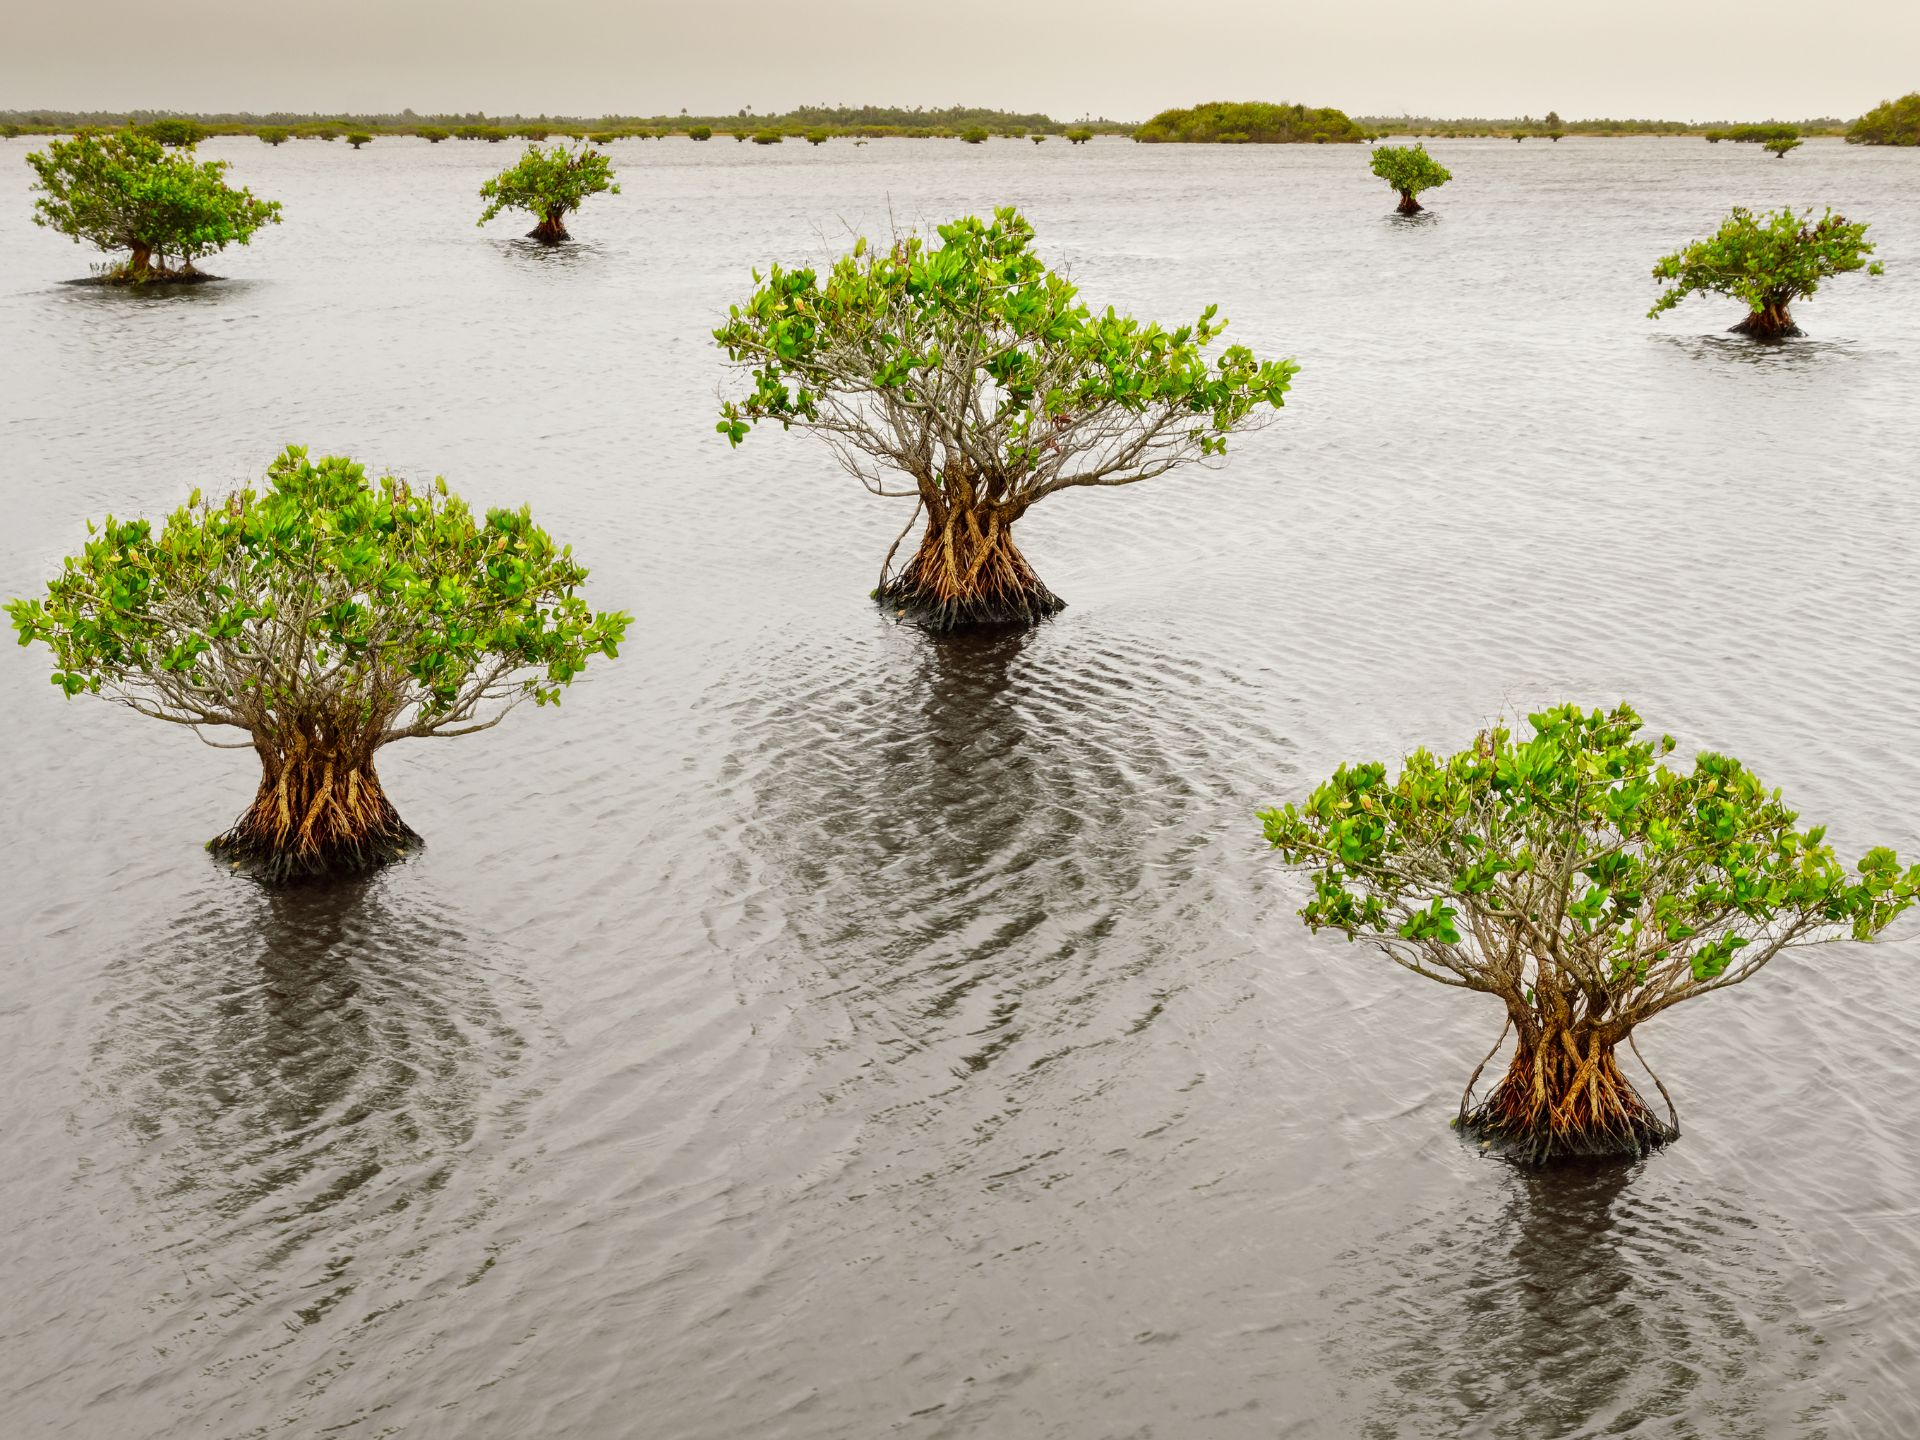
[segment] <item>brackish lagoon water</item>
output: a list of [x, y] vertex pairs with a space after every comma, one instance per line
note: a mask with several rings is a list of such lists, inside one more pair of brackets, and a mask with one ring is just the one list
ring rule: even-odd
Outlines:
[[[1253, 810], [1302, 793], [1340, 761], [1463, 743], [1484, 720], [1553, 699], [1632, 700], [1655, 728], [1742, 756], [1854, 854], [1873, 842], [1920, 850], [1920, 154], [1811, 142], [1786, 160], [1696, 140], [1432, 143], [1458, 177], [1409, 225], [1356, 149], [620, 141], [621, 195], [591, 201], [559, 253], [472, 224], [505, 146], [210, 142], [239, 180], [285, 202], [285, 224], [209, 265], [230, 281], [158, 297], [62, 286], [94, 257], [27, 221], [27, 140], [0, 143], [0, 594], [31, 593], [100, 514], [162, 513], [193, 489], [249, 479], [289, 440], [450, 483], [478, 504], [526, 502], [593, 567], [592, 598], [638, 617], [624, 654], [565, 700], [479, 737], [385, 751], [382, 777], [429, 849], [366, 885], [273, 894], [213, 867], [199, 850], [249, 799], [253, 761], [101, 704], [61, 701], [40, 651], [1, 658], [0, 1431], [11, 1437], [687, 1437], [1366, 1437], [1910, 1437], [1920, 1432], [1920, 932], [1786, 958], [1752, 985], [1661, 1017], [1640, 1039], [1681, 1104], [1684, 1140], [1639, 1166], [1527, 1176], [1456, 1141], [1446, 1123], [1500, 1013], [1297, 923], [1300, 887], [1262, 852]], [[1022, 523], [1026, 552], [1072, 608], [1030, 637], [940, 644], [884, 622], [863, 599], [904, 512], [868, 497], [807, 438], [763, 431], [735, 453], [711, 429], [721, 373], [707, 332], [768, 258], [831, 254], [848, 235], [1014, 202], [1093, 299], [1175, 322], [1218, 300], [1241, 341], [1303, 362], [1287, 415], [1215, 471], [1049, 501]], [[1843, 278], [1797, 312], [1810, 338], [1768, 351], [1723, 336], [1737, 307], [1701, 300], [1650, 323], [1648, 265], [1734, 205], [1829, 204], [1874, 223], [1887, 276]]]

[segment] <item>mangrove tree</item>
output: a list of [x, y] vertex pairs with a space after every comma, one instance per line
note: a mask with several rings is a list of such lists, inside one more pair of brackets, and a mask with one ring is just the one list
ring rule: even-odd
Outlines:
[[1228, 346], [1210, 361], [1205, 352], [1227, 325], [1211, 306], [1192, 324], [1172, 330], [1083, 304], [1075, 287], [1032, 252], [1033, 229], [1014, 209], [1002, 208], [988, 222], [971, 216], [938, 227], [936, 244], [916, 232], [872, 248], [862, 239], [826, 273], [771, 266], [714, 337], [750, 385], [724, 404], [717, 429], [737, 446], [761, 420], [812, 431], [826, 439], [840, 463], [875, 495], [912, 499], [926, 522], [917, 550], [896, 576], [890, 549], [874, 596], [883, 606], [928, 628], [1031, 623], [1062, 608], [1014, 543], [1012, 528], [1033, 503], [1067, 489], [1134, 484], [1225, 453], [1229, 434], [1274, 417], [1297, 367], [1289, 360], [1260, 361], [1245, 347]]
[[1420, 193], [1447, 183], [1452, 177], [1449, 171], [1429, 156], [1420, 142], [1410, 147], [1381, 145], [1371, 151], [1370, 167], [1373, 173], [1386, 181], [1400, 195], [1396, 211], [1403, 215], [1413, 215], [1425, 209], [1416, 198]]
[[530, 144], [519, 162], [483, 183], [478, 192], [488, 203], [477, 223], [483, 225], [504, 210], [522, 210], [537, 217], [538, 224], [527, 236], [547, 244], [557, 244], [571, 238], [564, 222], [591, 194], [620, 192], [607, 155], [591, 148], [569, 149], [564, 143], [544, 151], [536, 144]]
[[[190, 728], [208, 743], [255, 750], [262, 772], [254, 803], [210, 849], [273, 879], [361, 870], [393, 860], [420, 843], [384, 794], [374, 767], [376, 752], [396, 740], [464, 735], [490, 728], [523, 701], [552, 704], [594, 655], [614, 656], [630, 617], [592, 611], [577, 592], [588, 572], [521, 510], [495, 509], [478, 519], [440, 480], [419, 488], [389, 476], [373, 481], [348, 458], [310, 459], [293, 446], [271, 463], [263, 489], [245, 488], [215, 500], [196, 493], [163, 523], [107, 517], [39, 598], [7, 604], [21, 644], [44, 643], [54, 653], [53, 683], [68, 695], [97, 694], [147, 717]], [[223, 730], [242, 734], [236, 743], [209, 738]]]
[[1891, 849], [1873, 848], [1849, 872], [1817, 829], [1796, 829], [1797, 815], [1734, 758], [1701, 752], [1688, 771], [1663, 764], [1676, 742], [1639, 738], [1640, 718], [1624, 704], [1608, 713], [1566, 705], [1531, 716], [1526, 737], [1497, 724], [1450, 758], [1416, 749], [1392, 778], [1379, 762], [1343, 766], [1304, 803], [1261, 813], [1266, 838], [1284, 861], [1312, 872], [1313, 894], [1300, 913], [1306, 924], [1362, 940], [1415, 975], [1497, 998], [1507, 1020], [1488, 1062], [1512, 1032], [1516, 1043], [1503, 1078], [1477, 1107], [1471, 1104], [1477, 1068], [1459, 1107], [1462, 1126], [1537, 1163], [1562, 1156], [1642, 1152], [1678, 1136], [1677, 1114], [1657, 1115], [1622, 1072], [1620, 1051], [1639, 1026], [1674, 1005], [1746, 982], [1784, 950], [1839, 939], [1870, 940], [1920, 895], [1920, 865], [1903, 870]]
[[201, 279], [192, 262], [233, 243], [246, 244], [262, 225], [279, 222], [279, 204], [225, 184], [226, 161], [197, 161], [189, 147], [174, 152], [155, 139], [131, 132], [104, 134], [83, 132], [68, 140], [53, 140], [46, 149], [26, 156], [35, 176], [35, 223], [112, 253], [126, 250], [129, 258], [109, 271], [107, 279], [137, 283]]
[[1872, 275], [1883, 273], [1880, 263], [1867, 261], [1875, 247], [1864, 238], [1869, 225], [1852, 223], [1828, 210], [1817, 223], [1788, 209], [1760, 216], [1737, 206], [1714, 235], [1661, 258], [1653, 267], [1652, 278], [1669, 283], [1647, 315], [1654, 319], [1696, 292], [1724, 294], [1746, 303], [1749, 314], [1730, 330], [1767, 341], [1801, 334], [1788, 308], [1794, 301], [1813, 295], [1824, 279], [1865, 268]]

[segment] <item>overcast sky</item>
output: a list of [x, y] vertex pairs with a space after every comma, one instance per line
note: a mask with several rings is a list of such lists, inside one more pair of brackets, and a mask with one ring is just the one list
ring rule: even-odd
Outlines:
[[61, 0], [5, 0], [0, 32], [0, 109], [23, 108], [581, 113], [767, 112], [801, 103], [974, 104], [1074, 118], [1084, 113], [1128, 120], [1207, 99], [1299, 100], [1365, 114], [1648, 116], [1683, 119], [1852, 116], [1884, 98], [1920, 88], [1920, 0], [1854, 0], [1811, 7], [1800, 0], [1603, 0], [1577, 5], [1541, 0], [1294, 0], [982, 0], [934, 5], [903, 0], [580, 0], [543, 6], [522, 0]]

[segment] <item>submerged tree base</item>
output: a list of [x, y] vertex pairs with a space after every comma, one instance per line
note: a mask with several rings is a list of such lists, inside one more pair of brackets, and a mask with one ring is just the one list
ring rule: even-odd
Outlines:
[[207, 848], [216, 857], [274, 883], [362, 874], [404, 858], [425, 843], [401, 818], [384, 795], [370, 764], [353, 765], [309, 758], [280, 763], [277, 775], [264, 779], [252, 805], [229, 831], [209, 842]]
[[1516, 1050], [1505, 1076], [1484, 1102], [1460, 1115], [1460, 1131], [1499, 1148], [1502, 1153], [1525, 1164], [1539, 1166], [1570, 1158], [1640, 1157], [1678, 1138], [1678, 1126], [1660, 1118], [1646, 1103], [1618, 1067], [1612, 1046], [1590, 1035], [1578, 1038], [1562, 1033]]
[[1032, 627], [1065, 609], [1067, 603], [1041, 585], [1036, 589], [1013, 594], [977, 595], [945, 598], [910, 585], [901, 577], [873, 594], [877, 604], [897, 619], [940, 633], [969, 629], [1003, 629]]
[[569, 240], [570, 236], [563, 223], [556, 219], [544, 219], [525, 237], [550, 245], [556, 245]]
[[215, 282], [223, 277], [196, 270], [190, 264], [177, 269], [153, 266], [137, 271], [129, 265], [120, 265], [94, 275], [77, 279], [68, 283], [120, 287], [175, 286]]
[[1801, 336], [1802, 332], [1785, 308], [1775, 310], [1756, 311], [1748, 315], [1744, 320], [1730, 328], [1728, 333], [1738, 334], [1763, 341], [1774, 341]]
[[1065, 609], [1065, 602], [1047, 588], [1013, 542], [1012, 526], [1024, 507], [955, 504], [936, 494], [922, 497], [929, 518], [917, 552], [899, 575], [883, 582], [873, 595], [876, 602], [900, 619], [940, 633], [960, 629], [1027, 627], [1038, 623]]
[[1401, 215], [1413, 215], [1423, 212], [1424, 208], [1412, 194], [1403, 192], [1395, 211]]

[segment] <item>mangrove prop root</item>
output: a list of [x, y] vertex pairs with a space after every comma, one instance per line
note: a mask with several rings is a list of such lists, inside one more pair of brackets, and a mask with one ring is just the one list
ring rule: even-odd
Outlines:
[[570, 238], [567, 230], [560, 215], [556, 213], [544, 216], [533, 231], [528, 232], [528, 237], [549, 244], [557, 244]]
[[1523, 1035], [1503, 1078], [1485, 1100], [1465, 1117], [1463, 1129], [1506, 1148], [1523, 1161], [1537, 1165], [1565, 1157], [1641, 1155], [1677, 1137], [1677, 1125], [1661, 1120], [1637, 1092], [1616, 1063], [1615, 1040], [1607, 1040], [1596, 1028], [1578, 1034], [1561, 1029], [1530, 1038]]
[[1730, 333], [1739, 334], [1762, 340], [1777, 340], [1802, 335], [1801, 331], [1793, 320], [1786, 304], [1770, 305], [1750, 313], [1744, 320], [1730, 328]]
[[1424, 208], [1411, 192], [1401, 192], [1399, 203], [1396, 208], [1398, 213], [1404, 215], [1411, 215], [1422, 212]]
[[297, 744], [269, 762], [254, 801], [229, 831], [208, 843], [215, 856], [276, 882], [364, 872], [402, 858], [422, 845], [421, 838], [405, 824], [385, 796], [369, 756], [327, 754]]
[[1010, 506], [945, 504], [935, 501], [927, 504], [927, 522], [918, 550], [897, 576], [884, 582], [874, 594], [878, 602], [897, 616], [935, 631], [986, 626], [1029, 626], [1059, 612], [1066, 605], [1043, 584], [1014, 543], [1011, 531], [1020, 509]]

